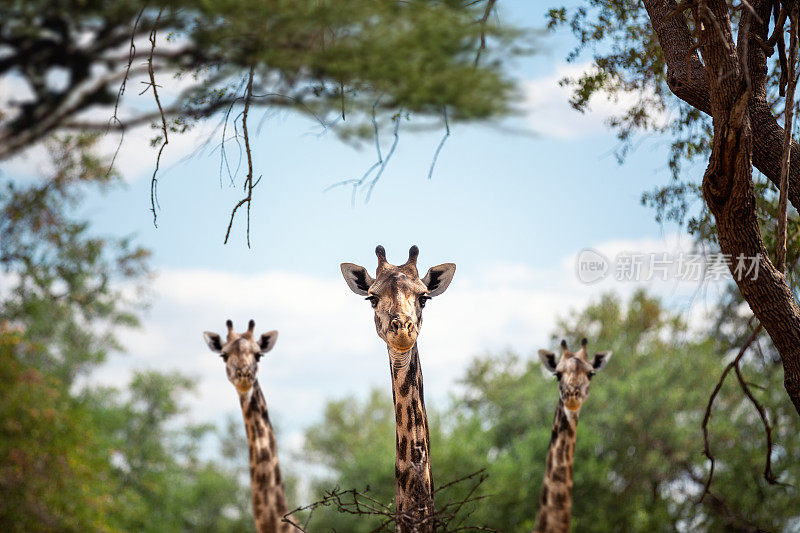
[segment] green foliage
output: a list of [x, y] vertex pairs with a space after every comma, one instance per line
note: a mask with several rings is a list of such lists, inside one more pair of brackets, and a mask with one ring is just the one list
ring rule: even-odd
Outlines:
[[14, 330], [0, 332], [0, 408], [0, 523], [5, 531], [109, 531], [105, 519], [111, 508], [114, 496], [104, 458], [88, 412], [83, 406], [73, 401], [58, 380], [20, 361], [18, 352], [25, 350], [22, 334]]
[[[0, 2], [0, 34], [8, 49], [0, 68], [0, 76], [22, 78], [34, 93], [31, 101], [0, 118], [0, 141], [7, 137], [13, 142], [0, 151], [0, 158], [52, 133], [89, 106], [113, 106], [128, 64], [127, 48], [132, 39], [136, 45], [130, 73], [149, 77], [145, 63], [152, 57], [158, 85], [167, 85], [175, 72], [183, 76], [184, 90], [175, 100], [162, 101], [173, 131], [182, 131], [194, 121], [243, 103], [243, 82], [252, 66], [255, 72], [253, 104], [288, 108], [335, 125], [323, 116], [341, 117], [336, 130], [360, 131], [375, 104], [390, 117], [402, 111], [439, 116], [446, 106], [451, 119], [484, 119], [505, 113], [513, 88], [503, 71], [505, 61], [524, 50], [511, 41], [522, 33], [509, 25], [502, 27], [485, 14], [494, 5], [484, 0], [424, 0], [402, 1], [336, 0], [265, 1], [251, 0], [174, 0], [157, 5], [138, 1], [30, 0]], [[66, 71], [65, 87], [55, 87], [46, 80], [55, 65]], [[155, 100], [149, 113], [134, 113], [134, 119], [161, 120]], [[100, 131], [106, 121], [81, 123]], [[67, 110], [56, 105], [64, 100], [71, 100]], [[121, 73], [102, 78], [99, 71]]]
[[[334, 487], [364, 491], [371, 497], [388, 504], [394, 500], [394, 465], [395, 437], [394, 414], [391, 398], [375, 390], [362, 403], [352, 397], [329, 402], [326, 406], [323, 421], [309, 428], [306, 433], [305, 451], [310, 461], [323, 465], [330, 470], [331, 475], [315, 482], [312, 489], [315, 496], [322, 496], [325, 491]], [[311, 525], [314, 531], [340, 530], [356, 533], [373, 531], [381, 522], [380, 517], [358, 516], [340, 514], [330, 508], [321, 508], [314, 513]]]
[[[767, 530], [778, 530], [800, 520], [796, 504], [800, 479], [800, 427], [793, 409], [782, 392], [780, 364], [756, 355], [746, 356], [743, 371], [747, 379], [756, 381], [755, 395], [767, 407], [775, 435], [774, 468], [780, 481], [794, 486], [769, 485], [763, 478], [765, 440], [758, 414], [732, 379], [722, 387], [710, 423], [711, 445], [718, 465], [711, 491], [733, 511], [731, 515], [718, 500], [707, 498], [705, 504], [695, 504], [707, 475], [708, 461], [704, 458], [701, 425], [708, 398], [718, 379], [731, 346], [712, 336], [700, 337], [688, 330], [679, 312], [669, 311], [657, 300], [639, 292], [625, 303], [610, 295], [559, 322], [559, 336], [572, 340], [591, 336], [590, 349], [615, 351], [607, 367], [593, 381], [590, 396], [581, 412], [576, 447], [573, 522], [575, 531], [717, 531], [756, 524]], [[439, 414], [431, 437], [434, 474], [438, 485], [486, 467], [490, 477], [479, 489], [488, 499], [463, 507], [471, 524], [485, 525], [500, 531], [530, 531], [535, 518], [558, 389], [553, 379], [543, 375], [539, 362], [508, 353], [474, 360], [449, 408]], [[392, 497], [393, 425], [390, 400], [376, 392], [365, 403], [351, 399], [330, 403], [324, 422], [308, 432], [308, 450], [332, 473], [319, 487], [363, 488], [367, 483], [383, 502]], [[329, 513], [314, 516], [311, 530], [352, 530], [352, 517]], [[456, 501], [465, 496], [469, 487], [453, 487], [446, 499]]]
[[182, 420], [184, 395], [191, 390], [191, 381], [184, 376], [146, 371], [136, 374], [125, 390], [79, 386], [76, 377], [89, 375], [117, 345], [115, 334], [120, 327], [134, 326], [141, 301], [138, 290], [148, 278], [147, 252], [131, 245], [130, 240], [97, 236], [73, 215], [86, 184], [109, 183], [105, 165], [92, 156], [93, 137], [80, 136], [61, 139], [52, 145], [55, 169], [50, 179], [23, 185], [7, 182], [0, 197], [0, 263], [5, 268], [0, 304], [0, 529], [4, 531], [245, 531], [253, 528], [248, 487], [241, 482], [240, 467], [203, 459], [199, 444], [217, 436], [214, 427], [188, 425]]
[[[0, 264], [7, 275], [4, 282], [5, 295], [0, 303], [0, 316], [23, 327], [32, 343], [27, 357], [35, 360], [36, 367], [55, 374], [70, 384], [78, 375], [104, 360], [108, 349], [119, 348], [112, 333], [115, 327], [137, 325], [136, 304], [129, 295], [132, 291], [135, 299], [148, 275], [146, 261], [150, 252], [133, 245], [130, 238], [119, 239], [90, 234], [87, 222], [74, 220], [71, 213], [79, 204], [86, 186], [94, 184], [104, 186], [114, 181], [115, 175], [108, 175], [108, 167], [92, 154], [96, 136], [78, 135], [53, 140], [49, 146], [55, 167], [52, 177], [30, 185], [21, 186], [8, 179], [0, 191]], [[133, 282], [127, 293], [122, 288], [122, 282]]]

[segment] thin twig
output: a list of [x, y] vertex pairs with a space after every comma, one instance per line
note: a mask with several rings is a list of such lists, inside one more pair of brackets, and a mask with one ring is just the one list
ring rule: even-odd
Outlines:
[[477, 66], [482, 53], [486, 46], [486, 35], [485, 30], [486, 24], [497, 0], [488, 0], [482, 17], [478, 21], [481, 27], [480, 40], [480, 44], [476, 54], [474, 64]]
[[379, 180], [387, 165], [394, 153], [399, 141], [399, 131], [402, 115], [402, 109], [392, 118], [395, 122], [393, 132], [394, 140], [385, 158], [382, 162], [375, 176], [370, 182], [365, 199], [365, 203], [369, 202], [372, 193], [375, 186]]
[[242, 115], [242, 128], [248, 167], [248, 173], [244, 185], [246, 192], [246, 196], [236, 204], [231, 213], [229, 224], [225, 235], [224, 244], [227, 244], [236, 213], [242, 205], [247, 204], [246, 213], [246, 236], [248, 249], [250, 246], [250, 211], [253, 188], [257, 185], [259, 180], [254, 183], [253, 178], [253, 165], [248, 132], [247, 120], [251, 100], [254, 75], [254, 64], [250, 67], [244, 102], [244, 109]]
[[431, 163], [428, 175], [428, 180], [432, 179], [433, 172], [440, 153], [446, 141], [449, 137], [451, 133], [450, 130], [446, 106], [443, 106], [442, 111], [445, 127], [445, 133], [442, 138], [435, 151], [433, 159]]
[[702, 426], [704, 442], [704, 454], [710, 461], [709, 474], [701, 494], [697, 503], [702, 503], [705, 497], [709, 492], [710, 486], [712, 482], [715, 468], [715, 458], [711, 452], [708, 429], [712, 408], [717, 395], [723, 385], [728, 374], [738, 363], [741, 358], [748, 348], [755, 340], [762, 328], [761, 322], [759, 323], [745, 342], [739, 351], [735, 359], [727, 365], [722, 374], [709, 399], [703, 420]]
[[[127, 63], [124, 75], [119, 87], [114, 107], [112, 116], [109, 120], [106, 130], [108, 132], [112, 123], [120, 125], [121, 131], [120, 139], [108, 167], [106, 178], [112, 171], [117, 157], [121, 149], [125, 134], [125, 128], [123, 123], [118, 119], [118, 110], [121, 99], [124, 94], [127, 84], [136, 52], [135, 38], [137, 29], [145, 8], [141, 8], [132, 26]], [[151, 57], [154, 52], [151, 48]]]
[[166, 118], [158, 93], [153, 64], [153, 53], [155, 52], [157, 31], [163, 10], [162, 7], [155, 21], [149, 37], [151, 45], [150, 54], [148, 58], [148, 71], [150, 82], [148, 87], [152, 87], [154, 98], [160, 113], [163, 141], [159, 149], [155, 167], [151, 180], [151, 210], [153, 214], [153, 223], [157, 228], [157, 210], [158, 206], [157, 195], [157, 173], [159, 169], [161, 157], [164, 149], [168, 143], [168, 131]]
[[741, 373], [738, 358], [737, 360], [734, 369], [741, 388], [757, 410], [760, 416], [765, 429], [766, 441], [766, 445], [764, 477], [769, 484], [777, 484], [777, 481], [771, 469], [771, 457], [773, 444], [772, 439], [772, 429], [769, 423], [764, 407], [759, 403], [750, 390]]

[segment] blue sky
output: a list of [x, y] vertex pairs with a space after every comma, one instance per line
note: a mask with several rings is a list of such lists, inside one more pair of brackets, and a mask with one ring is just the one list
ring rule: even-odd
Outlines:
[[[339, 181], [360, 176], [376, 159], [370, 141], [355, 150], [310, 120], [279, 112], [270, 117], [253, 141], [256, 173], [264, 176], [253, 195], [250, 250], [245, 245], [243, 215], [237, 218], [229, 245], [222, 244], [231, 208], [241, 196], [241, 173], [234, 188], [219, 178], [219, 153], [192, 154], [203, 130], [167, 146], [164, 171], [160, 174], [158, 227], [154, 228], [149, 210], [150, 181], [155, 151], [147, 146], [149, 130], [129, 135], [118, 163], [126, 183], [105, 195], [93, 195], [83, 208], [98, 233], [131, 234], [153, 252], [152, 265], [158, 274], [151, 287], [151, 307], [140, 330], [123, 333], [127, 353], [116, 355], [92, 379], [122, 385], [136, 368], [178, 369], [197, 378], [197, 394], [187, 398], [193, 421], [218, 421], [227, 415], [239, 416], [234, 389], [225, 379], [223, 365], [202, 343], [202, 330], [222, 331], [228, 317], [242, 330], [249, 318], [255, 318], [259, 330], [279, 329], [278, 344], [261, 365], [260, 377], [284, 450], [300, 451], [302, 429], [319, 419], [326, 400], [349, 394], [364, 396], [372, 386], [389, 390], [386, 349], [375, 333], [369, 304], [351, 293], [340, 276], [339, 264], [347, 260], [375, 269], [374, 245], [384, 244], [391, 262], [404, 262], [410, 244], [420, 245], [420, 270], [445, 262], [456, 262], [457, 272], [449, 290], [426, 307], [420, 345], [429, 404], [442, 406], [473, 356], [510, 348], [528, 357], [548, 344], [557, 318], [581, 307], [608, 289], [629, 295], [637, 284], [608, 281], [588, 286], [575, 277], [575, 256], [587, 246], [611, 256], [622, 250], [654, 251], [688, 249], [688, 241], [677, 239], [678, 228], [656, 224], [652, 211], [640, 204], [641, 193], [668, 181], [666, 139], [646, 138], [621, 167], [611, 153], [618, 142], [603, 120], [617, 106], [599, 98], [586, 116], [571, 110], [557, 79], [582, 67], [562, 61], [573, 41], [567, 33], [539, 39], [540, 54], [518, 62], [513, 73], [520, 81], [521, 97], [517, 112], [501, 125], [454, 125], [430, 181], [427, 168], [443, 132], [402, 133], [396, 152], [367, 204], [360, 193], [354, 207], [347, 188], [323, 191]], [[544, 24], [544, 10], [538, 2], [500, 2], [502, 17], [533, 27]], [[672, 283], [650, 284], [650, 288], [663, 295], [685, 303], [693, 290]], [[24, 173], [36, 165], [33, 156], [4, 165], [8, 173]], [[388, 131], [383, 136], [384, 154], [392, 141]]]

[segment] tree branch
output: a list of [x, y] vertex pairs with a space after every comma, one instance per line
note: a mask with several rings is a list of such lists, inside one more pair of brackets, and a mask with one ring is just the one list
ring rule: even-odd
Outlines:
[[248, 166], [248, 172], [244, 185], [246, 192], [246, 196], [236, 204], [231, 213], [229, 224], [225, 235], [224, 244], [227, 244], [236, 212], [242, 205], [247, 204], [247, 226], [246, 231], [247, 245], [250, 249], [250, 211], [253, 189], [258, 183], [260, 179], [254, 183], [253, 178], [253, 166], [248, 129], [248, 114], [252, 96], [253, 87], [254, 71], [255, 67], [252, 65], [249, 71], [248, 81], [246, 89], [244, 109], [242, 116], [242, 124], [243, 136], [245, 143], [245, 150]]

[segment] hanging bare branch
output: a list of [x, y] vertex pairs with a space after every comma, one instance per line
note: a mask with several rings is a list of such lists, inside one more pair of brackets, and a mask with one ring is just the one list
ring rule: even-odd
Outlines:
[[450, 129], [447, 112], [447, 108], [443, 106], [442, 114], [445, 126], [445, 133], [437, 147], [432, 160], [428, 174], [428, 180], [432, 179], [433, 172], [437, 161], [441, 151], [446, 141], [450, 135]]
[[485, 30], [486, 24], [497, 0], [487, 0], [486, 6], [482, 17], [478, 21], [481, 27], [480, 42], [476, 55], [474, 63], [477, 66], [483, 51], [486, 47], [486, 34]]
[[715, 458], [711, 451], [708, 428], [708, 424], [710, 420], [712, 408], [717, 395], [721, 389], [728, 374], [734, 367], [738, 366], [739, 361], [750, 346], [756, 339], [763, 326], [759, 323], [745, 342], [732, 362], [727, 365], [720, 377], [709, 399], [706, 409], [702, 424], [704, 443], [704, 455], [710, 460], [709, 473], [705, 485], [697, 503], [702, 503], [709, 491], [713, 478], [715, 467]]
[[[158, 92], [158, 87], [155, 80], [155, 73], [153, 65], [153, 57], [156, 47], [156, 40], [158, 27], [163, 11], [162, 7], [155, 21], [149, 37], [151, 48], [147, 63], [150, 82], [142, 93], [146, 92], [148, 88], [152, 88], [155, 102], [158, 108], [161, 120], [162, 138], [162, 142], [157, 155], [155, 166], [151, 180], [151, 210], [153, 214], [153, 223], [157, 228], [157, 210], [158, 206], [157, 195], [157, 174], [159, 169], [161, 157], [164, 149], [169, 142], [168, 137], [168, 130], [166, 116], [163, 109]], [[129, 70], [123, 83], [127, 81]]]
[[342, 186], [350, 185], [352, 188], [351, 204], [355, 206], [356, 195], [359, 189], [366, 184], [368, 179], [376, 169], [378, 171], [369, 182], [367, 192], [365, 196], [365, 203], [369, 201], [374, 188], [380, 179], [399, 142], [399, 128], [402, 115], [402, 110], [398, 111], [392, 118], [394, 125], [393, 132], [394, 140], [385, 158], [382, 154], [380, 139], [380, 129], [377, 120], [376, 110], [382, 98], [379, 96], [372, 106], [372, 111], [371, 122], [373, 129], [373, 137], [377, 155], [377, 159], [359, 179], [351, 179], [345, 180], [335, 183], [324, 189], [324, 192]]
[[229, 224], [225, 234], [224, 244], [227, 244], [236, 213], [242, 205], [247, 205], [246, 232], [247, 245], [250, 249], [250, 211], [253, 189], [259, 182], [261, 178], [254, 182], [253, 179], [253, 165], [250, 144], [247, 120], [251, 101], [254, 75], [254, 66], [250, 67], [244, 103], [244, 109], [242, 115], [242, 132], [245, 144], [245, 151], [248, 167], [248, 173], [245, 180], [244, 187], [246, 191], [246, 196], [236, 204], [231, 213]]

